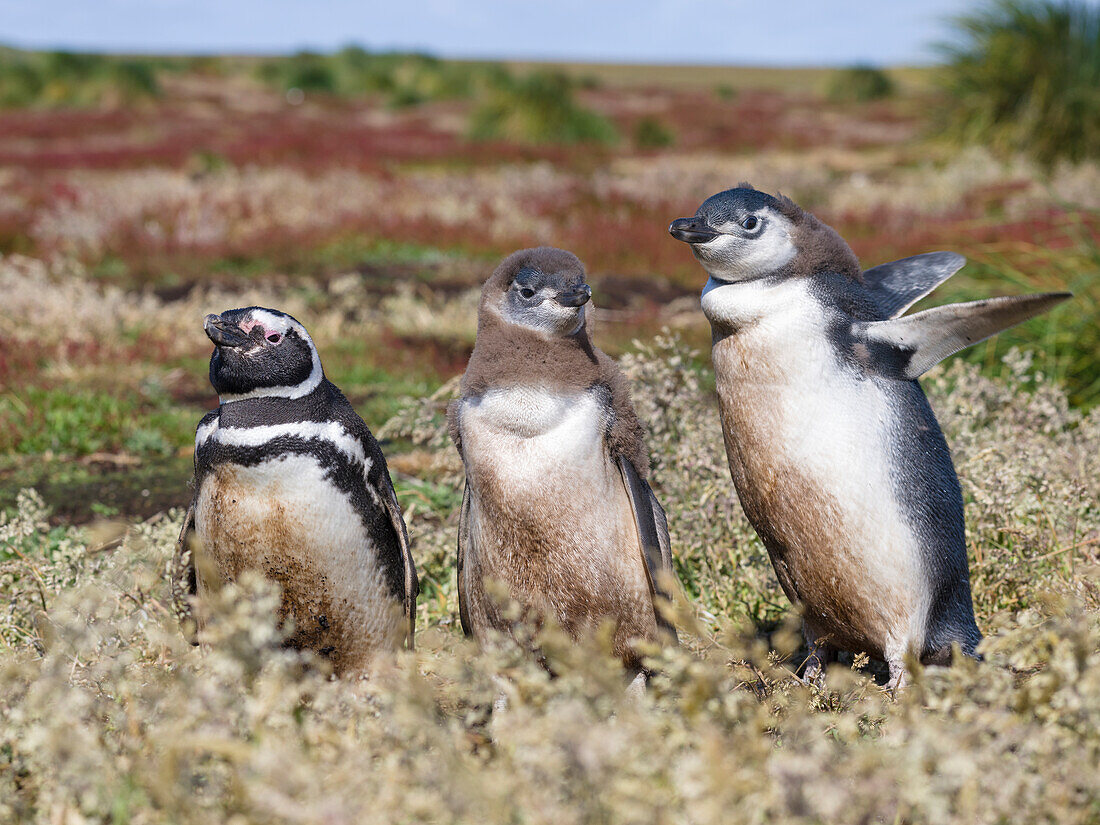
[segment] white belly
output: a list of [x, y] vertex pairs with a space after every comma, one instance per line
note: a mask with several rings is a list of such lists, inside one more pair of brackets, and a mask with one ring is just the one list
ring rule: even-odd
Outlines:
[[349, 665], [376, 647], [391, 647], [402, 632], [399, 611], [378, 559], [376, 546], [351, 502], [330, 484], [317, 460], [307, 455], [289, 455], [248, 467], [232, 464], [221, 464], [204, 478], [196, 506], [196, 532], [222, 580], [234, 580], [246, 569], [257, 570], [280, 583], [284, 593], [284, 614], [293, 618], [296, 634], [310, 640], [302, 646], [337, 647], [334, 655], [348, 660]]
[[[786, 282], [772, 288], [755, 284], [708, 287], [703, 301], [708, 317], [741, 312], [737, 333], [714, 346], [715, 369], [734, 478], [740, 467], [748, 494], [772, 484], [775, 489], [756, 503], [762, 511], [784, 495], [802, 500], [781, 506], [786, 518], [806, 516], [803, 524], [776, 524], [776, 529], [792, 547], [792, 563], [823, 578], [814, 586], [867, 599], [893, 638], [879, 641], [894, 646], [923, 641], [929, 594], [919, 540], [900, 506], [890, 468], [891, 438], [896, 416], [884, 391], [875, 381], [857, 375], [838, 362], [827, 336], [824, 311], [799, 282]], [[814, 554], [824, 551], [840, 556], [820, 565], [813, 561]], [[860, 581], [824, 581], [828, 577], [849, 577]], [[786, 489], [787, 481], [797, 479], [797, 489]]]
[[475, 486], [484, 480], [528, 497], [539, 492], [565, 492], [594, 484], [604, 489], [612, 480], [605, 444], [608, 423], [607, 411], [592, 393], [562, 395], [531, 387], [489, 391], [479, 398], [464, 401], [461, 416], [464, 459]]
[[482, 576], [497, 579], [509, 586], [514, 596], [548, 605], [563, 621], [577, 616], [578, 605], [587, 605], [593, 625], [602, 614], [625, 620], [654, 624], [636, 524], [619, 468], [609, 457], [605, 439], [610, 413], [594, 393], [563, 395], [531, 388], [491, 391], [480, 398], [464, 400], [460, 415], [463, 454], [471, 496], [470, 545], [474, 552], [465, 567], [468, 593]]

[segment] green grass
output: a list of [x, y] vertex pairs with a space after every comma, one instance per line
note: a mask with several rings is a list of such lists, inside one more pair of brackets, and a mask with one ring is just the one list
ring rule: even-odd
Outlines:
[[384, 348], [372, 347], [369, 342], [342, 341], [325, 347], [324, 358], [326, 373], [343, 391], [369, 426], [376, 429], [395, 414], [406, 402], [407, 398], [427, 396], [443, 382], [428, 365], [417, 370], [398, 371], [393, 368]]
[[575, 82], [563, 73], [535, 72], [500, 86], [471, 115], [469, 131], [471, 137], [478, 140], [499, 139], [532, 144], [555, 143], [587, 143], [612, 144], [618, 140], [618, 134], [611, 121], [577, 103], [574, 98]]
[[31, 387], [0, 396], [0, 454], [52, 454], [66, 456], [84, 456], [94, 453], [124, 450], [166, 456], [189, 441], [182, 435], [186, 413], [166, 399], [85, 389], [44, 389]]
[[1100, 329], [1095, 321], [1100, 315], [1100, 246], [1084, 235], [1076, 246], [1057, 254], [1044, 250], [1035, 250], [1027, 257], [995, 251], [971, 258], [966, 267], [932, 295], [916, 305], [915, 310], [957, 301], [979, 300], [996, 295], [1065, 291], [1074, 293], [1071, 299], [1053, 310], [964, 351], [956, 357], [981, 365], [986, 376], [1001, 377], [1005, 374], [1001, 357], [1013, 347], [1032, 353], [1036, 371], [1063, 384], [1072, 405], [1088, 410], [1100, 403]]
[[434, 264], [447, 259], [454, 253], [430, 245], [356, 236], [352, 235], [341, 238], [318, 247], [310, 256], [313, 261], [322, 266], [339, 268], [363, 264], [394, 265]]
[[8, 50], [0, 54], [0, 107], [119, 105], [155, 98], [160, 95], [160, 85], [157, 78], [158, 64], [155, 59], [119, 58], [96, 54], [58, 51], [37, 53]]
[[860, 102], [884, 99], [893, 95], [896, 90], [894, 82], [886, 72], [873, 66], [859, 65], [836, 71], [828, 80], [827, 95], [833, 101], [853, 101]]
[[650, 116], [639, 119], [634, 128], [633, 135], [635, 145], [642, 149], [653, 149], [666, 148], [674, 145], [676, 138], [674, 131], [660, 119]]
[[49, 459], [43, 456], [0, 458], [0, 511], [13, 506], [21, 489], [35, 488], [58, 520], [64, 523], [83, 523], [103, 518], [145, 518], [173, 507], [186, 507], [192, 494], [188, 485], [193, 471], [193, 458], [189, 455], [143, 455], [133, 465], [116, 467], [83, 463], [67, 459]]
[[380, 95], [391, 107], [398, 108], [431, 101], [469, 98], [485, 89], [509, 81], [507, 71], [498, 63], [444, 61], [427, 54], [405, 53], [374, 53], [357, 46], [349, 46], [337, 52], [326, 54], [303, 52], [287, 57], [262, 59], [255, 68], [256, 75], [265, 83], [284, 92], [292, 89], [334, 97], [359, 98]]
[[957, 19], [956, 26], [962, 42], [943, 48], [949, 64], [940, 76], [950, 104], [943, 114], [949, 134], [960, 140], [978, 143], [1008, 152], [1025, 151], [1048, 165], [1064, 158], [1073, 161], [1100, 157], [1100, 34], [1100, 7], [1080, 0], [997, 0]]

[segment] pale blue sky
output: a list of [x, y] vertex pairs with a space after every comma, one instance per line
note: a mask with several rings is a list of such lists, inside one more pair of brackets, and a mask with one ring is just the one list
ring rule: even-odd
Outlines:
[[304, 48], [330, 50], [353, 41], [372, 49], [420, 49], [443, 56], [629, 62], [682, 62], [791, 65], [833, 65], [866, 62], [885, 64], [932, 62], [936, 55], [930, 44], [948, 36], [947, 18], [975, 7], [973, 0], [845, 0], [836, 3], [825, 0], [647, 0], [596, 2], [577, 0], [413, 0], [381, 2], [261, 0], [0, 0], [0, 43], [23, 47], [140, 52], [233, 53], [286, 52]]

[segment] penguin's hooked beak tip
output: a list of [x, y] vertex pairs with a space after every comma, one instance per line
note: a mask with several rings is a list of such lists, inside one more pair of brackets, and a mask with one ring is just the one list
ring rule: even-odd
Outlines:
[[563, 306], [572, 307], [580, 307], [589, 301], [591, 297], [591, 288], [586, 284], [581, 284], [568, 291], [559, 293], [555, 296], [555, 300]]
[[238, 328], [234, 325], [224, 321], [217, 314], [208, 314], [204, 319], [203, 325], [205, 333], [217, 347], [235, 347], [240, 346], [249, 341], [248, 337]]
[[678, 218], [669, 225], [669, 232], [672, 237], [689, 244], [703, 244], [715, 239], [719, 235], [706, 222], [696, 217], [690, 218]]

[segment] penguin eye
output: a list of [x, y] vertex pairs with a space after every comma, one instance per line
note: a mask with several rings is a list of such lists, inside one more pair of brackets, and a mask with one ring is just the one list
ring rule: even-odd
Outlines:
[[750, 231], [754, 229], [758, 226], [759, 222], [758, 217], [751, 215], [742, 220], [741, 225], [743, 228]]
[[267, 341], [273, 343], [277, 343], [281, 340], [281, 335], [276, 332], [271, 332], [266, 337]]
[[528, 287], [522, 287], [519, 291], [522, 297], [526, 299], [529, 299], [534, 296], [535, 292], [534, 290]]

